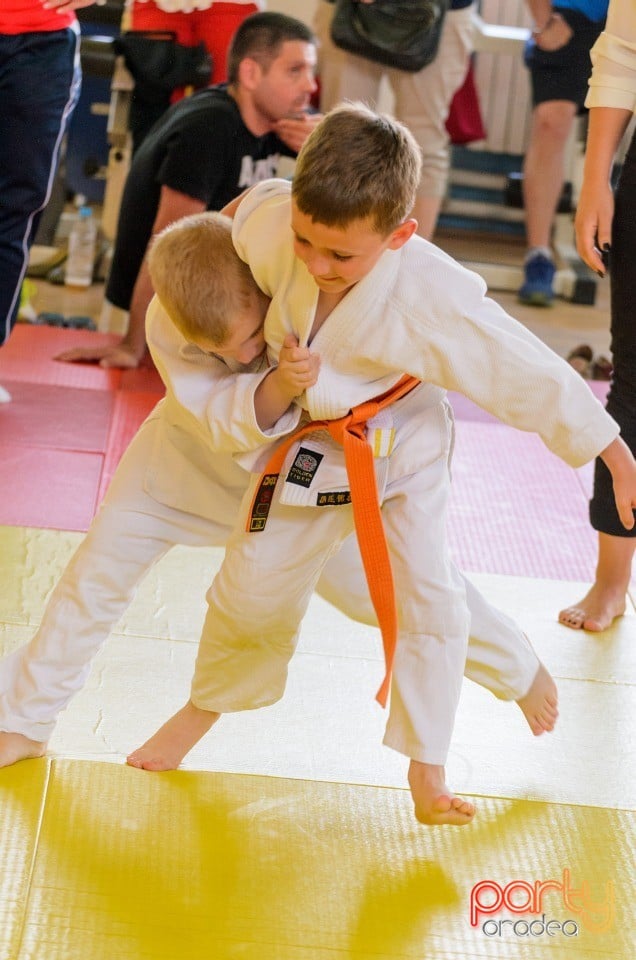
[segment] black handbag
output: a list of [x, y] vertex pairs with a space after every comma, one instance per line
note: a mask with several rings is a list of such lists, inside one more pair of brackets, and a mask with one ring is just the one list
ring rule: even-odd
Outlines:
[[444, 18], [450, 0], [375, 0], [371, 3], [364, 3], [357, 0], [336, 0], [334, 14], [331, 26], [331, 38], [338, 47], [378, 63], [406, 71], [417, 72], [432, 61], [437, 53]]
[[174, 90], [184, 86], [203, 87], [209, 83], [213, 65], [211, 56], [203, 43], [191, 47], [177, 43], [173, 31], [129, 31], [116, 38], [114, 44], [116, 53], [122, 55], [125, 63], [135, 82], [130, 108], [128, 123], [132, 137], [134, 154], [154, 124], [169, 107], [171, 96]]
[[126, 66], [135, 80], [135, 89], [142, 98], [150, 102], [164, 102], [174, 89], [184, 86], [200, 87], [209, 84], [212, 68], [212, 59], [204, 44], [200, 43], [196, 46], [185, 46], [175, 40], [176, 35], [170, 31], [128, 31], [115, 39], [115, 51], [123, 56]]

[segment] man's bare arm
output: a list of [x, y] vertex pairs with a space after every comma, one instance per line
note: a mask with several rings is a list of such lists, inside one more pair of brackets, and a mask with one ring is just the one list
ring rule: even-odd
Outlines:
[[60, 13], [66, 13], [78, 9], [92, 5], [96, 0], [45, 0], [42, 6], [46, 9], [55, 10]]

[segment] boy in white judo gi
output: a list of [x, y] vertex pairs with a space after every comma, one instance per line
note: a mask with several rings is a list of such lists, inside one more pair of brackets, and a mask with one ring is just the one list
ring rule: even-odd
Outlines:
[[[264, 333], [275, 358], [288, 333], [320, 354], [319, 379], [298, 400], [306, 421], [331, 421], [395, 386], [405, 372], [423, 383], [382, 412], [383, 420], [369, 425], [382, 453], [378, 430], [396, 434], [392, 453], [374, 461], [382, 514], [396, 582], [399, 630], [385, 743], [410, 757], [409, 780], [417, 818], [425, 823], [468, 824], [475, 808], [446, 787], [444, 770], [466, 657], [469, 620], [464, 584], [449, 559], [444, 513], [449, 492], [452, 421], [444, 390], [457, 389], [508, 424], [538, 433], [554, 453], [575, 467], [601, 455], [613, 475], [618, 509], [624, 525], [631, 529], [636, 498], [636, 465], [614, 422], [570, 367], [487, 297], [484, 281], [414, 234], [417, 223], [408, 217], [419, 175], [419, 154], [406, 128], [359, 105], [346, 105], [328, 115], [311, 135], [300, 154], [293, 182], [268, 181], [225, 210], [235, 214], [234, 243], [263, 291], [272, 298]], [[304, 435], [290, 452], [272, 498], [259, 497], [269, 483], [255, 475], [221, 569], [208, 594], [209, 609], [201, 639], [190, 701], [128, 760], [147, 769], [173, 768], [223, 712], [257, 708], [281, 697], [302, 616], [323, 566], [354, 528], [342, 451], [325, 429], [316, 438]], [[556, 714], [553, 696], [543, 689], [540, 711], [548, 729]], [[263, 470], [266, 460], [251, 457], [251, 469]]]
[[[183, 219], [167, 228], [153, 247], [150, 263], [156, 291], [147, 319], [147, 335], [153, 358], [166, 386], [166, 394], [139, 430], [125, 454], [90, 529], [50, 596], [39, 628], [31, 641], [0, 662], [0, 767], [44, 753], [59, 713], [84, 683], [92, 659], [128, 605], [142, 576], [175, 544], [194, 546], [223, 545], [230, 533], [250, 477], [232, 455], [251, 450], [285, 435], [297, 425], [300, 410], [289, 401], [316, 378], [316, 357], [292, 338], [280, 353], [278, 369], [272, 371], [265, 353], [263, 323], [269, 301], [256, 285], [246, 265], [237, 256], [231, 240], [231, 222], [221, 215], [204, 213]], [[471, 615], [471, 640], [465, 674], [503, 699], [516, 699], [535, 734], [553, 722], [545, 714], [544, 701], [555, 694], [553, 683], [518, 626], [488, 605], [471, 584], [465, 583]], [[327, 564], [317, 587], [323, 596], [357, 619], [373, 623], [374, 615], [353, 542]], [[261, 430], [256, 416], [255, 396], [263, 400], [263, 389], [271, 391], [268, 416], [277, 421], [272, 429]]]

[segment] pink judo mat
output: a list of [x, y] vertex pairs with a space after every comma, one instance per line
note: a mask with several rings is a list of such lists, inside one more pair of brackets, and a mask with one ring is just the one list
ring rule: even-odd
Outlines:
[[0, 354], [0, 382], [12, 395], [12, 403], [0, 404], [0, 524], [77, 531], [86, 531], [120, 457], [141, 423], [163, 394], [163, 386], [154, 368], [129, 371], [105, 370], [96, 365], [60, 363], [52, 359], [61, 350], [90, 343], [115, 341], [114, 337], [93, 332], [18, 324]]
[[[20, 325], [0, 352], [0, 382], [13, 395], [13, 403], [0, 404], [0, 524], [78, 531], [86, 530], [129, 441], [164, 391], [156, 370], [109, 371], [93, 365], [58, 363], [51, 357], [69, 346], [115, 339], [111, 336], [87, 331]], [[590, 580], [595, 562], [595, 536], [587, 522], [587, 507], [592, 475], [591, 465], [575, 472], [549, 453], [538, 438], [506, 427], [462, 397], [452, 395], [457, 421], [457, 440], [453, 463], [454, 486], [450, 512], [449, 535], [456, 562], [466, 571], [555, 579]], [[590, 386], [602, 401], [608, 384], [600, 383]]]

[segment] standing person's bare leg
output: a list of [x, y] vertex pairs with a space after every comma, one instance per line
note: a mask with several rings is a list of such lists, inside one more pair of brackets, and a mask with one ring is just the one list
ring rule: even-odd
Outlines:
[[595, 579], [589, 591], [580, 601], [562, 610], [559, 614], [559, 622], [573, 629], [582, 629], [594, 632], [602, 632], [610, 626], [614, 620], [625, 613], [627, 592], [631, 578], [633, 557], [636, 549], [636, 539], [628, 537], [620, 537], [599, 533], [599, 548]]

